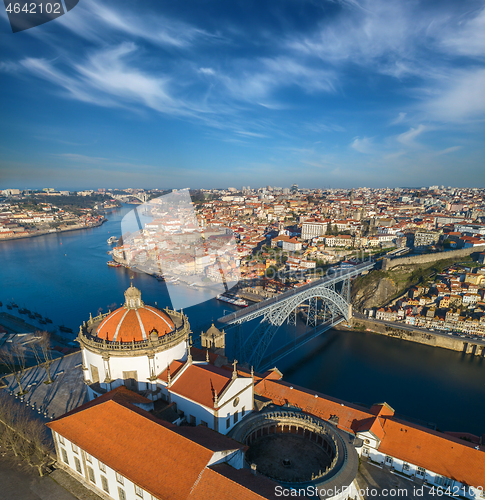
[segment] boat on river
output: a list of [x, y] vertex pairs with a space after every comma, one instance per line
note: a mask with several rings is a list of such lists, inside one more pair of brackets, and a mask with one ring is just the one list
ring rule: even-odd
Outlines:
[[108, 238], [107, 243], [109, 244], [113, 244], [117, 242], [119, 238], [115, 236], [110, 236], [112, 237]]
[[121, 264], [117, 262], [113, 261], [108, 261], [107, 264], [109, 267], [121, 267]]
[[222, 294], [216, 296], [217, 299], [240, 307], [248, 307], [248, 303], [244, 300], [236, 297], [230, 297], [226, 295]]
[[60, 331], [63, 332], [69, 333], [73, 333], [73, 330], [72, 329], [67, 327], [63, 325], [60, 325], [59, 328]]

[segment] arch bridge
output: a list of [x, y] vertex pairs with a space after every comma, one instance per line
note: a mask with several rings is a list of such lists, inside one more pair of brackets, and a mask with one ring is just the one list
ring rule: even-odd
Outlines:
[[130, 198], [135, 198], [142, 202], [142, 203], [146, 203], [148, 198], [148, 197], [147, 193], [142, 192], [144, 193], [131, 194], [121, 195], [114, 195], [113, 198], [114, 198], [121, 201], [125, 201], [125, 202]]
[[[350, 300], [351, 279], [363, 273], [370, 271], [374, 266], [374, 262], [365, 262], [350, 269], [339, 270], [330, 275], [293, 290], [287, 291], [272, 298], [220, 318], [218, 322], [227, 329], [232, 327], [236, 327], [236, 349], [235, 356], [240, 362], [247, 363], [258, 370], [262, 370], [279, 360], [305, 343], [341, 322], [350, 320], [352, 316], [352, 306]], [[296, 325], [298, 308], [303, 308], [304, 302], [306, 310], [306, 323], [313, 329], [291, 342], [279, 348], [265, 357], [266, 352], [280, 326], [286, 321]], [[242, 325], [257, 318], [261, 318], [256, 327], [246, 337], [242, 337]], [[319, 318], [323, 320], [317, 329]]]

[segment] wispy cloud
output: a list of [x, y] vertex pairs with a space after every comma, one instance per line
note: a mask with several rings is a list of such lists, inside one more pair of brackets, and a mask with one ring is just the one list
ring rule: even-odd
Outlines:
[[406, 112], [399, 112], [398, 116], [393, 120], [392, 120], [390, 124], [392, 125], [396, 125], [401, 123], [405, 121], [407, 114]]
[[440, 89], [436, 89], [437, 96], [433, 97], [425, 102], [425, 109], [433, 119], [448, 122], [460, 122], [468, 120], [485, 119], [485, 68], [474, 67], [469, 69], [461, 70], [454, 70], [447, 81], [443, 82]]
[[462, 146], [451, 146], [453, 147], [446, 148], [435, 153], [436, 156], [439, 156], [455, 152], [460, 150], [461, 148], [462, 150]]
[[79, 36], [92, 41], [101, 42], [108, 40], [115, 34], [127, 36], [144, 40], [157, 45], [179, 48], [186, 48], [202, 40], [223, 40], [220, 34], [207, 32], [207, 31], [174, 18], [169, 18], [158, 12], [155, 16], [140, 5], [135, 8], [125, 7], [121, 9], [114, 4], [96, 2], [95, 0], [85, 0], [77, 5], [74, 15], [70, 14], [61, 17], [58, 21], [67, 29]]
[[351, 144], [351, 148], [360, 153], [367, 154], [371, 154], [375, 152], [375, 150], [372, 138], [365, 137], [361, 138], [359, 137], [355, 137]]
[[415, 140], [417, 137], [429, 129], [429, 128], [424, 125], [420, 124], [415, 128], [410, 128], [408, 131], [401, 134], [397, 137], [398, 142], [409, 147], [415, 147], [419, 145]]

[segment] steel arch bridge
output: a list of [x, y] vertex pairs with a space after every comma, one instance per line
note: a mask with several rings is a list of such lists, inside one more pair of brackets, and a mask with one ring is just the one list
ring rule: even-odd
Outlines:
[[130, 198], [135, 198], [142, 202], [142, 203], [146, 203], [148, 198], [148, 196], [145, 192], [140, 194], [134, 194], [118, 195], [114, 195], [113, 197], [118, 200], [122, 201], [127, 200]]
[[[349, 321], [352, 316], [352, 306], [350, 300], [350, 282], [352, 278], [370, 270], [374, 267], [374, 262], [366, 262], [353, 268], [339, 271], [330, 276], [314, 281], [295, 290], [289, 291], [272, 298], [218, 319], [218, 322], [227, 328], [236, 327], [236, 351], [235, 355], [239, 361], [253, 366], [257, 369], [265, 369], [268, 362], [273, 363], [333, 326], [345, 320]], [[266, 352], [280, 326], [286, 321], [296, 324], [297, 308], [308, 301], [307, 326], [316, 327], [318, 318], [318, 300], [323, 301], [323, 312], [324, 322], [321, 328], [304, 335], [296, 341], [286, 345], [271, 354], [270, 359], [264, 358]], [[261, 318], [259, 323], [253, 331], [243, 338], [241, 332], [241, 325], [257, 318]]]

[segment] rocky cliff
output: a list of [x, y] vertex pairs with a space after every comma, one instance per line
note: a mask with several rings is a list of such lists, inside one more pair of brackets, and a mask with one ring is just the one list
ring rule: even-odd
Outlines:
[[398, 293], [399, 288], [395, 282], [390, 278], [386, 276], [383, 276], [384, 273], [377, 272], [357, 280], [353, 281], [352, 292], [352, 298], [353, 306], [356, 310], [361, 311], [365, 309], [383, 306], [394, 296]]

